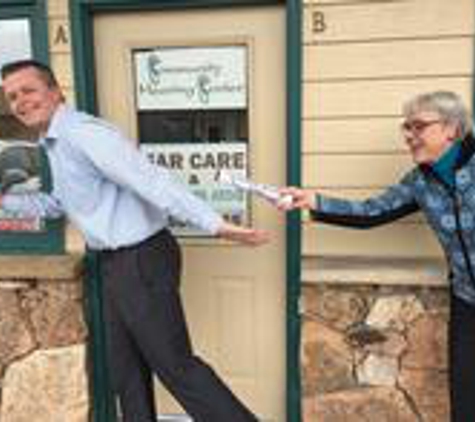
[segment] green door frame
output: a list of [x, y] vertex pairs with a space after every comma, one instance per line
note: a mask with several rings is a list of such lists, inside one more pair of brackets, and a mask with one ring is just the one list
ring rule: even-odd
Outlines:
[[[301, 31], [302, 7], [301, 0], [70, 0], [76, 99], [79, 108], [93, 113], [98, 110], [95, 83], [92, 19], [95, 13], [111, 11], [135, 11], [214, 7], [268, 6], [279, 4], [286, 4], [287, 79], [286, 83], [287, 95], [287, 184], [299, 186], [301, 182], [301, 95], [302, 49]], [[301, 232], [300, 217], [298, 213], [292, 213], [287, 217], [286, 232], [286, 262], [287, 310], [286, 327], [287, 331], [286, 360], [286, 371], [287, 377], [286, 388], [287, 422], [300, 422], [302, 418], [301, 411], [300, 352], [300, 316], [299, 312], [301, 257]], [[88, 256], [89, 275], [86, 286], [87, 290], [88, 315], [89, 327], [92, 332], [90, 350], [93, 358], [92, 377], [92, 399], [95, 407], [94, 414], [94, 422], [112, 422], [116, 419], [107, 384], [107, 376], [103, 343], [103, 327], [101, 313], [101, 303], [98, 282], [97, 263], [92, 256]]]
[[[24, 254], [55, 254], [64, 252], [64, 220], [45, 220], [45, 230], [38, 233], [6, 232], [0, 234], [0, 254], [7, 254], [11, 255]], [[0, 19], [28, 19], [31, 26], [31, 38], [32, 54], [34, 58], [48, 64], [49, 59], [48, 46], [48, 29], [46, 17], [47, 16], [45, 0], [0, 0]], [[41, 177], [43, 185], [49, 190], [51, 187], [51, 182], [46, 165], [41, 165]]]

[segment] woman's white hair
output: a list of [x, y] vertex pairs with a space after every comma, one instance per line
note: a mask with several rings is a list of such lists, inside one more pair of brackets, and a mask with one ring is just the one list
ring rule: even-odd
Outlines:
[[420, 94], [412, 98], [404, 104], [403, 111], [404, 117], [407, 118], [417, 113], [424, 111], [430, 111], [438, 113], [443, 120], [448, 123], [455, 123], [460, 129], [461, 135], [464, 136], [471, 132], [472, 126], [471, 118], [467, 109], [460, 97], [455, 93], [448, 91], [436, 91], [432, 92]]

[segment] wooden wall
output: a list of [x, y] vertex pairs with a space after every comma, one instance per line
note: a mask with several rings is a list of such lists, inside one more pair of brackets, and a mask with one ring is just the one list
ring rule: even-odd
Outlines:
[[[376, 193], [398, 179], [412, 165], [399, 132], [402, 103], [413, 95], [427, 90], [444, 89], [457, 91], [470, 105], [472, 96], [473, 62], [475, 22], [475, 2], [469, 0], [304, 0], [303, 23], [303, 149], [302, 164], [304, 185], [329, 194], [360, 198]], [[304, 257], [333, 256], [432, 257], [440, 254], [438, 246], [425, 225], [422, 216], [413, 216], [389, 226], [365, 232], [304, 223]], [[70, 32], [67, 0], [48, 0], [49, 32], [52, 65], [70, 102], [74, 102]]]
[[71, 38], [69, 16], [69, 0], [47, 0], [48, 14], [49, 41], [50, 47], [50, 61], [69, 103], [74, 103], [74, 93], [72, 63]]
[[[376, 193], [389, 184], [398, 180], [412, 164], [400, 134], [401, 104], [415, 94], [433, 90], [452, 90], [460, 94], [471, 107], [473, 66], [473, 45], [475, 6], [472, 0], [308, 0], [304, 2], [303, 147], [303, 181], [306, 186], [333, 195], [361, 198]], [[423, 216], [413, 216], [389, 226], [364, 232], [304, 223], [304, 256], [369, 256], [427, 257], [440, 255], [438, 246], [423, 222]]]

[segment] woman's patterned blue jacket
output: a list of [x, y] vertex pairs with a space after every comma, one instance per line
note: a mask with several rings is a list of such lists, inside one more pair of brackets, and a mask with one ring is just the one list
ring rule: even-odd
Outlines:
[[320, 195], [316, 196], [317, 209], [311, 212], [311, 216], [315, 220], [337, 225], [358, 228], [367, 228], [388, 223], [418, 211], [423, 211], [430, 226], [436, 234], [446, 255], [454, 294], [465, 301], [475, 304], [475, 140], [471, 134], [462, 141], [462, 148], [456, 164], [455, 187], [450, 187], [428, 166], [418, 166], [407, 173], [398, 184], [391, 186], [380, 195], [361, 201], [352, 201]]

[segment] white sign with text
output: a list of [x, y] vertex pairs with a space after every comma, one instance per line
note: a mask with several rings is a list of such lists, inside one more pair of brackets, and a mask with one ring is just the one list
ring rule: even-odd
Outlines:
[[246, 46], [217, 46], [215, 47], [166, 47], [143, 51], [134, 51], [135, 78], [136, 86], [137, 106], [138, 110], [169, 110], [244, 109], [247, 105]]
[[[141, 150], [153, 164], [164, 166], [175, 173], [180, 180], [187, 185], [193, 193], [208, 203], [226, 219], [237, 224], [249, 224], [248, 205], [248, 198], [245, 192], [236, 189], [229, 185], [220, 183], [219, 177], [221, 170], [237, 178], [247, 178], [247, 144], [240, 142], [227, 142], [225, 143], [195, 143], [157, 144], [147, 143], [140, 146]], [[185, 227], [178, 222], [173, 222], [174, 231], [180, 235], [198, 235], [203, 234], [189, 227]]]

